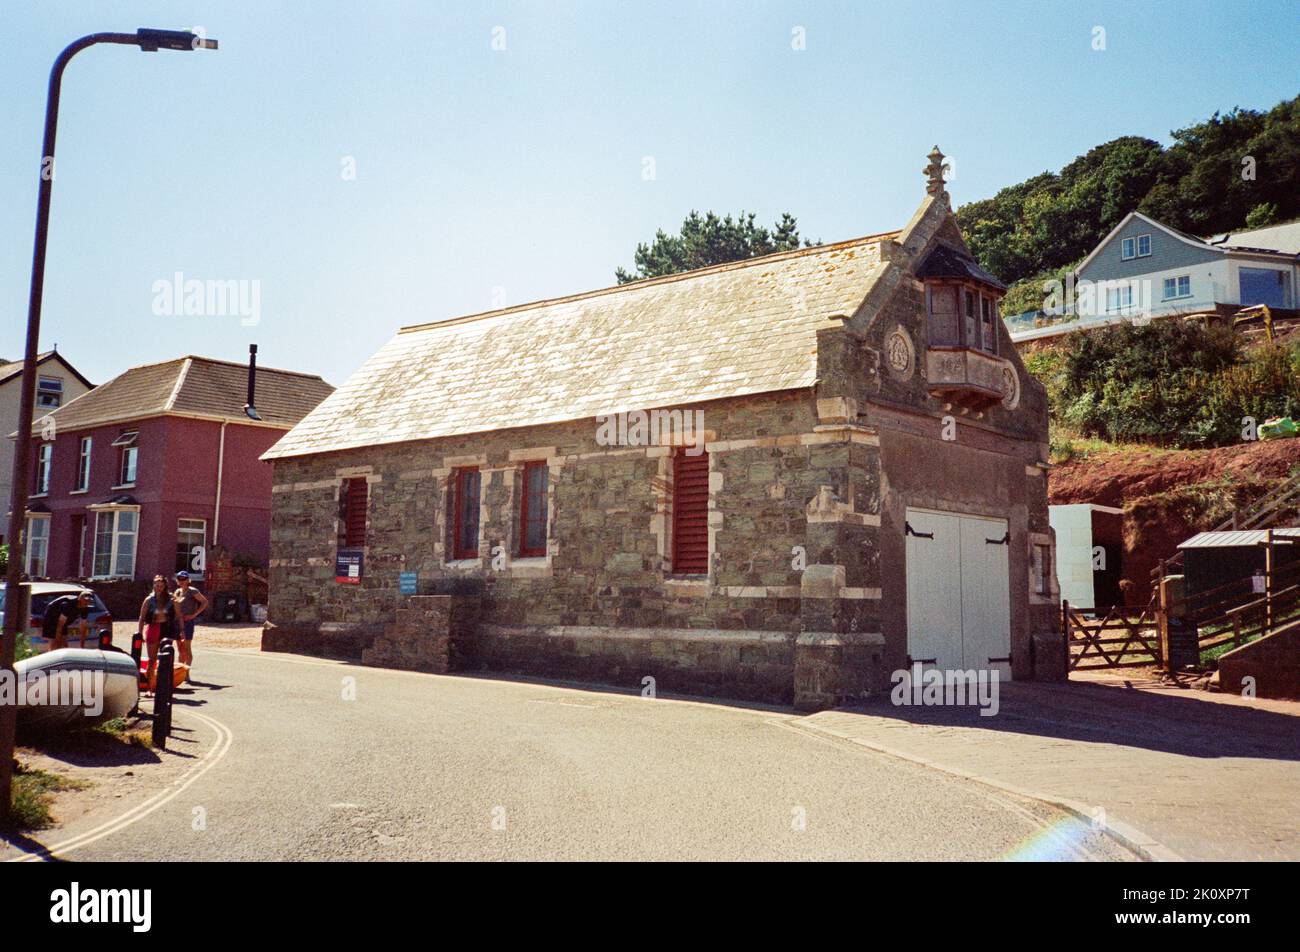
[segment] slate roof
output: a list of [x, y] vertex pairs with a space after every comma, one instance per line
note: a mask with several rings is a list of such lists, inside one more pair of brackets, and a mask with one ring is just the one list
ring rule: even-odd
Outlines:
[[[242, 410], [247, 396], [247, 365], [188, 355], [169, 361], [132, 368], [95, 389], [71, 401], [50, 414], [61, 432], [169, 413], [250, 423]], [[318, 376], [258, 366], [256, 381], [255, 406], [264, 423], [292, 427], [334, 390]]]
[[[55, 349], [38, 354], [37, 361], [38, 369], [48, 361], [57, 358], [73, 376], [77, 378], [85, 387], [90, 388], [94, 386], [71, 365], [64, 356]], [[22, 374], [23, 361], [21, 359], [14, 361], [0, 360], [0, 385]]]
[[933, 277], [969, 278], [1004, 291], [1008, 288], [993, 275], [982, 268], [974, 260], [948, 245], [938, 244], [917, 270], [916, 276], [921, 279]]
[[889, 233], [777, 254], [451, 320], [407, 326], [262, 457], [271, 459], [573, 420], [611, 413], [675, 406], [715, 399], [813, 386], [816, 372], [816, 334], [835, 316], [851, 317], [884, 267], [879, 246], [899, 233]]

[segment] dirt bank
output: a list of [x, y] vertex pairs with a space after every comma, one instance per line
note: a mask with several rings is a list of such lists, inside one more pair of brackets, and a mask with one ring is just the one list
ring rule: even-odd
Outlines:
[[1175, 555], [1177, 545], [1196, 532], [1210, 529], [1245, 508], [1287, 478], [1300, 464], [1300, 438], [1192, 451], [1121, 448], [1054, 466], [1049, 476], [1049, 500], [1050, 504], [1091, 503], [1124, 509], [1124, 578], [1133, 584], [1127, 601], [1143, 605], [1149, 596], [1149, 576], [1160, 560]]

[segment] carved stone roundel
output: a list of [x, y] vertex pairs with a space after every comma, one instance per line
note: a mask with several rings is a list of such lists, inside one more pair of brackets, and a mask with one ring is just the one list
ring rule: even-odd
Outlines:
[[1001, 372], [1002, 405], [1007, 409], [1014, 409], [1018, 406], [1020, 394], [1020, 388], [1017, 374], [1013, 366], [1009, 363], [1005, 363]]
[[914, 359], [914, 350], [910, 338], [901, 328], [895, 328], [888, 337], [885, 343], [885, 354], [888, 367], [894, 373], [903, 376], [910, 375]]

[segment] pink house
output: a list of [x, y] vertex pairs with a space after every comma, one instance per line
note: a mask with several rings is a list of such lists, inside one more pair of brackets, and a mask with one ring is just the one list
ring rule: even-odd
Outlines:
[[24, 548], [25, 568], [31, 578], [144, 579], [200, 566], [195, 550], [216, 545], [264, 564], [268, 558], [272, 480], [271, 467], [258, 458], [334, 389], [318, 376], [257, 367], [252, 401], [256, 419], [245, 411], [251, 387], [249, 366], [192, 356], [131, 369], [35, 422], [33, 445], [34, 468]]

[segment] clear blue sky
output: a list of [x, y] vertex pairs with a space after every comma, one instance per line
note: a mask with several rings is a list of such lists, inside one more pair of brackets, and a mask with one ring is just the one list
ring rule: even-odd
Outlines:
[[[64, 82], [42, 346], [54, 343], [96, 383], [130, 366], [192, 352], [241, 361], [254, 341], [264, 364], [316, 372], [338, 385], [399, 326], [517, 303], [605, 286], [657, 228], [673, 231], [690, 209], [753, 210], [768, 224], [789, 209], [806, 236], [832, 241], [899, 227], [922, 198], [924, 155], [935, 142], [955, 159], [954, 202], [980, 199], [1121, 134], [1140, 134], [1168, 143], [1169, 131], [1236, 106], [1265, 109], [1297, 93], [1299, 3], [1284, 2], [938, 2], [454, 3], [96, 2], [9, 0], [0, 13], [0, 357], [19, 357], [26, 309], [45, 86], [51, 61], [64, 44], [88, 31], [202, 27], [222, 44], [218, 53], [143, 53], [127, 47], [97, 47], [76, 57]], [[237, 317], [159, 317], [151, 285], [179, 271], [188, 278], [260, 281], [261, 324], [246, 328]], [[805, 28], [806, 50], [791, 49], [795, 26]], [[645, 156], [655, 158], [655, 180], [641, 177]], [[1092, 49], [1096, 26], [1105, 28], [1106, 50]], [[505, 28], [505, 51], [491, 49], [497, 26]], [[355, 181], [340, 174], [349, 155], [356, 161]]]

